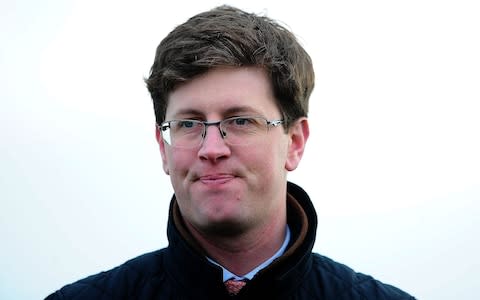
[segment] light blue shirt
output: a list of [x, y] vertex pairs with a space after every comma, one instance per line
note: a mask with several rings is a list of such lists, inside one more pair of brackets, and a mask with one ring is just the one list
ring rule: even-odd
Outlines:
[[250, 280], [261, 270], [268, 266], [274, 260], [282, 255], [285, 251], [290, 241], [290, 230], [287, 224], [285, 238], [283, 243], [279, 250], [271, 257], [256, 267], [248, 273], [243, 276], [239, 276], [231, 272], [227, 269], [213, 260], [212, 258], [207, 257], [208, 260], [214, 264], [222, 268], [223, 272], [223, 280], [224, 282], [230, 279], [238, 280], [242, 280], [246, 279]]

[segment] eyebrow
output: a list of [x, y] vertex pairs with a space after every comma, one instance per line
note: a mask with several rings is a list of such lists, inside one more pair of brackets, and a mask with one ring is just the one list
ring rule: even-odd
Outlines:
[[[260, 113], [259, 111], [250, 106], [245, 105], [242, 105], [238, 106], [230, 107], [222, 111], [221, 110], [221, 115], [225, 117], [225, 116], [239, 113], [247, 113], [257, 115], [261, 114]], [[196, 109], [190, 108], [186, 108], [180, 110], [174, 114], [174, 118], [179, 118], [186, 115], [202, 116], [202, 117], [206, 115], [204, 111]]]

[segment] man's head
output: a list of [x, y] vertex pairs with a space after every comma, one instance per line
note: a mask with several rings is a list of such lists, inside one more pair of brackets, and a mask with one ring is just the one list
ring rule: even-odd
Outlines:
[[283, 230], [286, 220], [286, 180], [287, 172], [295, 169], [300, 161], [309, 132], [307, 119], [308, 99], [313, 88], [314, 74], [309, 56], [297, 42], [293, 34], [270, 19], [251, 14], [229, 7], [221, 7], [193, 17], [173, 30], [158, 46], [154, 64], [147, 82], [148, 88], [153, 98], [157, 124], [156, 136], [160, 147], [164, 171], [169, 175], [182, 216], [192, 232], [200, 232], [204, 235], [240, 234], [259, 230], [268, 236], [268, 230]]
[[314, 86], [314, 75], [311, 59], [289, 30], [269, 18], [248, 13], [232, 7], [222, 6], [195, 16], [173, 30], [158, 46], [154, 63], [151, 69], [151, 73], [146, 82], [153, 100], [157, 124], [161, 124], [165, 119], [165, 114], [168, 103], [169, 94], [181, 84], [216, 67], [223, 66], [255, 66], [263, 68], [266, 72], [271, 82], [275, 98], [285, 120], [284, 127], [288, 128], [292, 122], [300, 117], [307, 116], [308, 110], [308, 100]]

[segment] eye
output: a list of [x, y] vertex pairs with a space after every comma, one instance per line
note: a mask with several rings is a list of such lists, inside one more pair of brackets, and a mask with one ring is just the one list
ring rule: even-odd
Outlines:
[[180, 120], [182, 121], [178, 121], [178, 127], [183, 128], [193, 128], [197, 122], [190, 120]]
[[236, 118], [233, 120], [235, 125], [240, 126], [246, 126], [250, 125], [254, 123], [254, 119], [247, 117], [243, 117], [239, 118]]

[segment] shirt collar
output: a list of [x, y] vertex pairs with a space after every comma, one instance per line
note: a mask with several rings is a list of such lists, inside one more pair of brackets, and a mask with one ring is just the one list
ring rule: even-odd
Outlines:
[[250, 280], [261, 270], [265, 268], [277, 258], [283, 255], [290, 241], [291, 235], [290, 230], [288, 224], [286, 227], [285, 237], [284, 241], [282, 245], [276, 253], [271, 257], [256, 267], [248, 273], [242, 276], [239, 276], [231, 272], [227, 269], [207, 256], [208, 260], [214, 264], [222, 268], [223, 272], [223, 280], [224, 282], [230, 279], [241, 280], [247, 279]]

